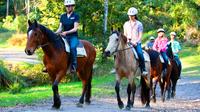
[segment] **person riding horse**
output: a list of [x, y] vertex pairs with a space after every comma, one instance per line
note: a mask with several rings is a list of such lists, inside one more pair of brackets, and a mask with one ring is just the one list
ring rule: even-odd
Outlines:
[[171, 32], [170, 35], [171, 40], [168, 42], [168, 46], [171, 42], [172, 51], [174, 56], [174, 60], [175, 60], [177, 64], [181, 71], [182, 66], [181, 62], [179, 58], [178, 54], [181, 49], [181, 47], [178, 41], [174, 40], [176, 39], [176, 33], [175, 32]]
[[75, 73], [77, 68], [77, 52], [76, 48], [77, 48], [79, 42], [78, 39], [78, 32], [79, 20], [79, 16], [74, 12], [75, 2], [74, 0], [65, 0], [64, 3], [64, 4], [66, 7], [66, 13], [62, 14], [60, 18], [60, 23], [59, 27], [55, 33], [60, 34], [68, 41], [70, 48], [71, 65], [70, 73], [71, 71], [71, 73]]
[[164, 60], [163, 70], [164, 76], [166, 74], [167, 70], [168, 60], [169, 62], [168, 57], [166, 52], [167, 46], [167, 44], [168, 40], [166, 36], [165, 38], [165, 30], [161, 28], [160, 27], [157, 31], [158, 36], [155, 40], [153, 47], [153, 50], [155, 50], [161, 53], [162, 56]]
[[139, 19], [137, 17], [138, 11], [135, 7], [131, 7], [130, 9], [129, 7], [128, 13], [127, 13], [129, 17], [129, 21], [126, 21], [123, 27], [124, 29], [124, 34], [128, 39], [129, 43], [131, 43], [131, 44], [135, 49], [138, 55], [140, 61], [140, 65], [142, 73], [142, 75], [147, 75], [148, 73], [145, 67], [144, 57], [143, 54], [141, 44], [141, 40], [143, 33], [143, 26], [141, 22], [137, 20]]

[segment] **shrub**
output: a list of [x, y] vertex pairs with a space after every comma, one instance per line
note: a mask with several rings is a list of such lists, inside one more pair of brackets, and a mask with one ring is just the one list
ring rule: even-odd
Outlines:
[[12, 35], [12, 36], [9, 40], [8, 38], [8, 43], [13, 46], [25, 46], [26, 44], [26, 34], [16, 34]]
[[19, 15], [21, 16], [18, 16], [15, 18], [13, 23], [16, 31], [19, 33], [26, 32], [27, 28], [27, 18], [26, 20], [27, 17], [23, 15]]

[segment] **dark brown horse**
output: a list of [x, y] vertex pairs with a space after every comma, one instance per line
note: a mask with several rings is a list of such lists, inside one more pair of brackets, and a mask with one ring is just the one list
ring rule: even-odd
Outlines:
[[173, 99], [176, 93], [176, 85], [181, 73], [181, 66], [176, 63], [172, 50], [171, 46], [171, 42], [170, 44], [168, 44], [167, 54], [170, 59], [172, 60], [171, 63], [172, 65], [172, 69], [170, 79], [171, 80], [168, 90], [168, 98], [171, 98], [172, 97]]
[[135, 57], [131, 48], [128, 44], [127, 37], [126, 37], [121, 33], [117, 32], [113, 32], [111, 36], [109, 38], [109, 42], [107, 47], [105, 51], [106, 56], [110, 56], [114, 53], [116, 53], [115, 60], [116, 78], [116, 82], [115, 89], [117, 96], [118, 105], [120, 109], [124, 108], [124, 105], [120, 97], [119, 90], [120, 92], [120, 84], [123, 77], [127, 78], [129, 82], [127, 88], [128, 99], [126, 109], [129, 110], [133, 107], [135, 94], [136, 90], [136, 84], [133, 79], [137, 76], [141, 76], [141, 94], [141, 99], [142, 103], [146, 105], [146, 107], [150, 107], [150, 62], [148, 61], [145, 62], [145, 65], [148, 72], [148, 75], [146, 76], [142, 76], [141, 75], [141, 71], [139, 66], [139, 62]]
[[[55, 108], [60, 108], [61, 102], [58, 89], [58, 85], [62, 78], [65, 76], [68, 69], [70, 65], [70, 57], [69, 59], [70, 54], [66, 53], [64, 45], [62, 39], [50, 30], [42, 25], [38, 24], [36, 20], [33, 24], [29, 20], [28, 22], [29, 26], [27, 34], [27, 42], [25, 50], [26, 55], [31, 55], [34, 53], [37, 48], [41, 47], [44, 53], [43, 62], [47, 70], [52, 82], [53, 98], [54, 102], [52, 107]], [[83, 90], [78, 105], [81, 106], [84, 102], [84, 96], [85, 98], [85, 102], [89, 104], [90, 103], [91, 91], [91, 87], [92, 75], [93, 65], [95, 60], [96, 54], [95, 48], [92, 44], [87, 41], [83, 40], [81, 40], [86, 50], [87, 56], [85, 57], [78, 58], [78, 65], [77, 72], [78, 76], [81, 80], [83, 85]]]
[[[147, 51], [150, 57], [151, 63], [151, 84], [152, 94], [151, 98], [153, 99], [153, 102], [156, 102], [156, 89], [155, 91], [156, 87], [158, 81], [159, 82], [161, 90], [161, 96], [163, 103], [165, 100], [165, 96], [166, 92], [168, 89], [170, 85], [170, 79], [172, 68], [172, 64], [168, 64], [167, 67], [167, 73], [165, 74], [164, 75], [162, 70], [163, 70], [162, 66], [163, 68], [163, 63], [161, 61], [160, 57], [160, 53], [154, 50], [150, 49], [148, 50]], [[171, 59], [169, 59], [170, 63], [172, 63]]]

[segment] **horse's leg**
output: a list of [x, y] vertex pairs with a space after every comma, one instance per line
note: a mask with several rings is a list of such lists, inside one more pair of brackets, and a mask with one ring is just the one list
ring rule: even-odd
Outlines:
[[90, 101], [91, 95], [91, 88], [92, 74], [92, 69], [91, 67], [90, 74], [88, 81], [87, 88], [86, 92], [85, 99], [86, 104], [90, 104], [92, 102]]
[[158, 77], [156, 77], [152, 79], [152, 94], [151, 99], [152, 97], [154, 104], [156, 101], [156, 88]]
[[53, 99], [54, 103], [52, 107], [52, 108], [56, 108], [56, 109], [60, 108], [61, 104], [61, 102], [58, 90], [58, 85], [63, 76], [63, 73], [59, 73], [61, 74], [56, 75], [55, 80], [53, 79], [54, 80], [53, 83], [52, 87], [53, 93]]
[[122, 101], [121, 100], [119, 92], [120, 92], [120, 80], [117, 80], [116, 82], [115, 89], [117, 96], [118, 105], [120, 109], [124, 108], [124, 105]]
[[167, 97], [168, 101], [170, 98], [171, 89], [173, 85], [172, 80], [170, 80], [169, 83], [167, 91], [168, 92]]
[[[84, 98], [87, 88], [87, 81], [82, 79], [82, 83], [83, 89], [82, 90], [82, 94], [79, 100], [79, 104], [78, 102], [77, 104], [78, 107], [82, 107], [84, 102]], [[83, 74], [82, 73], [82, 75], [83, 75]]]
[[174, 98], [176, 94], [176, 88], [177, 80], [175, 78], [172, 83], [172, 90], [171, 97]]
[[133, 107], [134, 103], [135, 95], [136, 89], [136, 85], [134, 81], [133, 81], [131, 86], [132, 94], [131, 103], [131, 107]]
[[131, 89], [131, 83], [129, 83], [127, 87], [128, 100], [127, 103], [126, 109], [129, 110], [130, 110], [132, 106], [131, 99], [131, 91], [132, 87]]
[[[165, 81], [166, 80], [162, 79], [159, 81], [161, 92], [161, 100], [163, 97], [164, 92], [163, 94], [164, 91], [164, 87]], [[161, 78], [163, 78], [162, 76]], [[164, 81], [161, 81], [162, 80]]]

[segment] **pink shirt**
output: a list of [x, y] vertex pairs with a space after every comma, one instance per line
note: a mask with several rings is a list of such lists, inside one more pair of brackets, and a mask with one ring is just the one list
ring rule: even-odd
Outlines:
[[143, 32], [143, 26], [141, 22], [137, 20], [134, 22], [129, 21], [125, 22], [125, 23], [123, 27], [124, 27], [124, 34], [129, 40], [130, 38], [132, 43], [136, 42], [137, 43], [141, 43], [141, 39], [139, 39], [139, 33], [142, 32]]
[[160, 38], [162, 37], [157, 37], [155, 40], [153, 47], [153, 49], [159, 52], [162, 52], [160, 51], [165, 52], [166, 52], [167, 45], [168, 39], [166, 37]]

